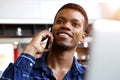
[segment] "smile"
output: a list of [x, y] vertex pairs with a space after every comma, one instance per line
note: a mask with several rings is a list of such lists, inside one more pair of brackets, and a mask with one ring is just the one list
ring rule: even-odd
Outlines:
[[61, 31], [63, 32], [58, 32], [57, 35], [63, 37], [73, 37], [72, 33], [67, 31]]

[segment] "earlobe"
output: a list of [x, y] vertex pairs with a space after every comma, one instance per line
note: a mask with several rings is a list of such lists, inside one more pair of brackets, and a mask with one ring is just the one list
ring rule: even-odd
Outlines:
[[87, 36], [88, 35], [84, 32], [82, 35], [82, 40], [81, 38], [80, 43], [84, 41]]
[[81, 41], [79, 41], [78, 44], [81, 44]]

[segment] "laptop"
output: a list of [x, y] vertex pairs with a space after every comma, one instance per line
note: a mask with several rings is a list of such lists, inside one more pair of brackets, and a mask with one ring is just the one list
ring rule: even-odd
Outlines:
[[93, 31], [92, 29], [93, 39], [91, 45], [90, 44], [89, 57], [88, 66], [85, 78], [85, 80], [120, 80], [120, 21], [111, 20], [103, 19], [99, 19], [101, 20], [96, 20], [93, 24]]

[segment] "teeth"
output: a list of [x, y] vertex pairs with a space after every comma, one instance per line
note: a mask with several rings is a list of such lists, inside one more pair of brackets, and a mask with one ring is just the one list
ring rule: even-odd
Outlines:
[[64, 37], [68, 37], [70, 36], [64, 33], [60, 33], [59, 35]]
[[68, 34], [61, 33], [58, 35], [66, 35]]
[[60, 33], [62, 34], [58, 34], [61, 35], [67, 35], [63, 33]]

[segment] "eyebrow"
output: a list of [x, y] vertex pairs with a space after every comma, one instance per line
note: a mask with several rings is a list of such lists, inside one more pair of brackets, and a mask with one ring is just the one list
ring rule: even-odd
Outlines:
[[77, 19], [73, 19], [72, 21], [78, 22], [82, 22], [81, 21]]
[[[61, 16], [57, 18], [56, 17], [56, 21], [57, 19], [61, 19], [65, 20], [67, 19]], [[72, 21], [80, 22], [81, 24], [81, 21], [77, 19], [73, 19]]]
[[59, 19], [67, 20], [63, 17], [61, 16], [57, 18], [56, 19], [56, 20]]

